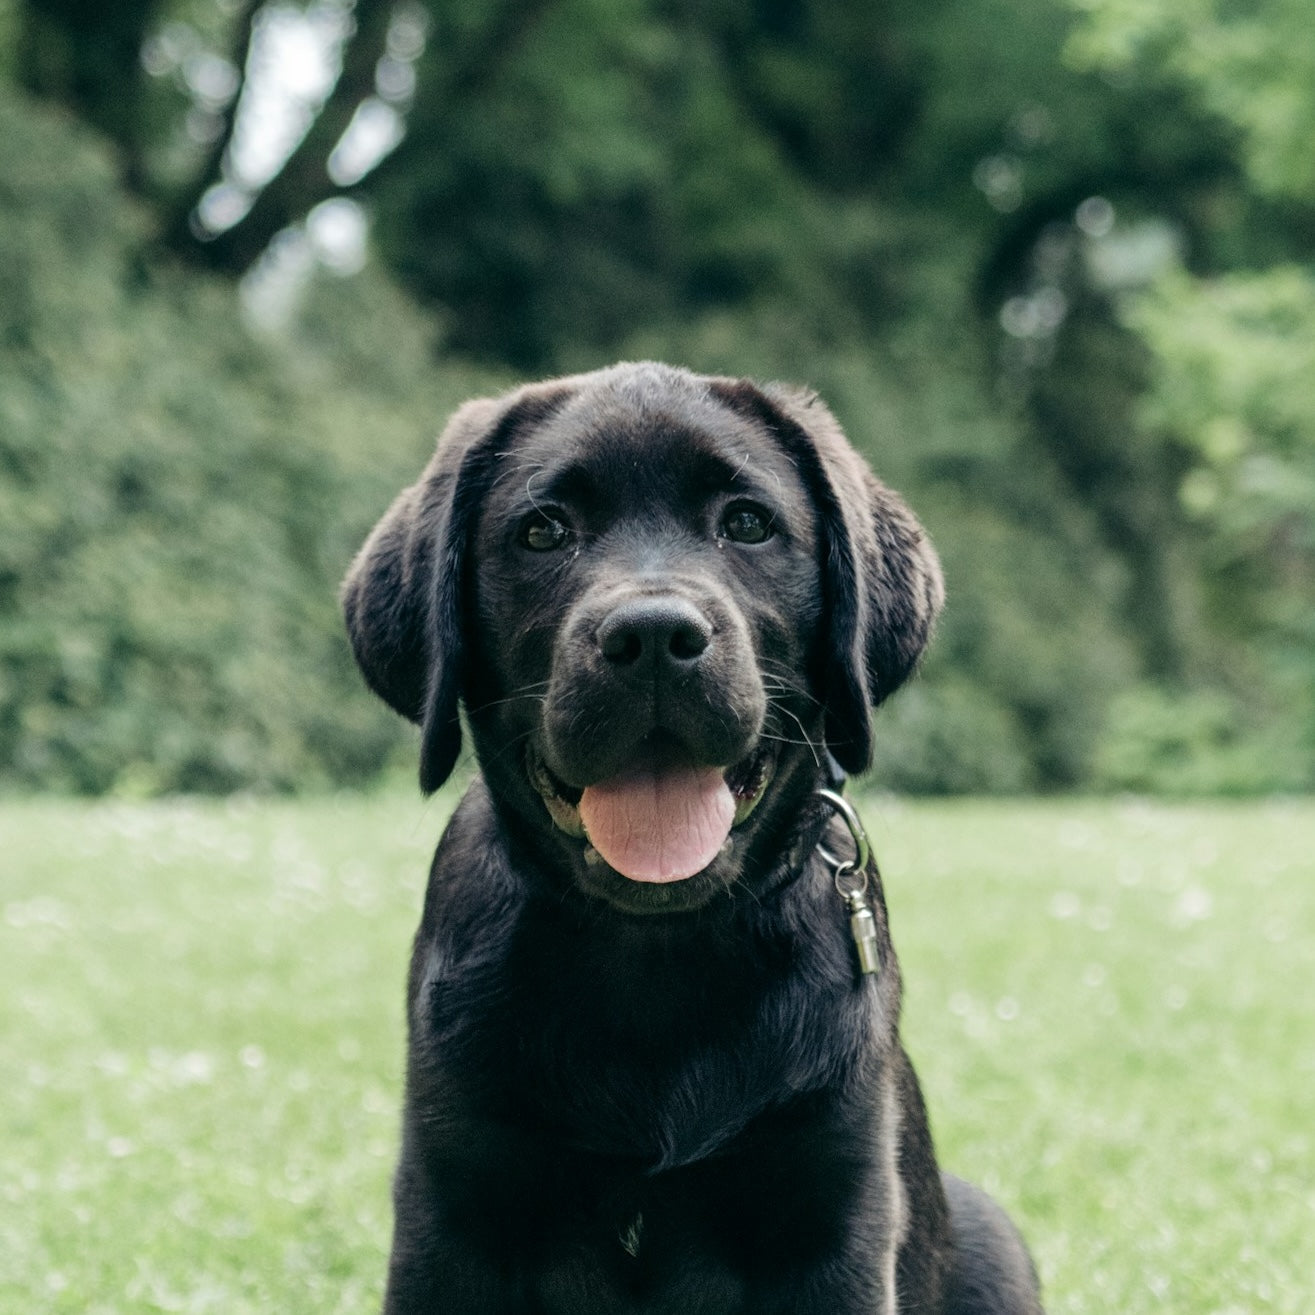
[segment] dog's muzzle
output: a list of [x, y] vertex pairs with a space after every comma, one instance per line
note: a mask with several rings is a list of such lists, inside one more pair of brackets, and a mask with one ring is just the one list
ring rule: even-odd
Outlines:
[[775, 757], [767, 747], [761, 747], [727, 769], [693, 766], [659, 753], [639, 760], [616, 775], [577, 790], [560, 780], [534, 748], [527, 755], [527, 774], [557, 829], [584, 842], [586, 861], [602, 860], [622, 875], [640, 882], [670, 882], [685, 879], [706, 867], [726, 845], [733, 829], [745, 823], [763, 797], [774, 774]]

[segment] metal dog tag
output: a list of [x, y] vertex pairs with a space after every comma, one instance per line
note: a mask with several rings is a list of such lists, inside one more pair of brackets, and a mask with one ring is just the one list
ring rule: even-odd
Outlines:
[[856, 946], [861, 974], [866, 975], [876, 974], [880, 967], [875, 917], [864, 890], [855, 890], [848, 895], [851, 934]]
[[867, 895], [868, 879], [867, 867], [870, 857], [870, 845], [861, 822], [852, 806], [839, 794], [826, 788], [816, 791], [845, 821], [856, 846], [853, 860], [841, 860], [819, 843], [818, 852], [833, 867], [833, 879], [837, 892], [846, 902], [850, 915], [850, 932], [855, 945], [861, 974], [865, 976], [880, 973], [880, 958], [875, 915]]

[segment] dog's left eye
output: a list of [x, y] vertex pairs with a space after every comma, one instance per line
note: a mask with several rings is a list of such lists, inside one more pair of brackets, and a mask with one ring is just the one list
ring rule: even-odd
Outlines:
[[563, 547], [571, 536], [570, 527], [550, 510], [537, 509], [523, 519], [520, 528], [519, 539], [523, 546], [537, 552], [551, 551]]
[[761, 506], [750, 502], [738, 501], [729, 505], [723, 514], [720, 529], [723, 536], [735, 542], [743, 544], [759, 544], [772, 537], [774, 532], [772, 515]]

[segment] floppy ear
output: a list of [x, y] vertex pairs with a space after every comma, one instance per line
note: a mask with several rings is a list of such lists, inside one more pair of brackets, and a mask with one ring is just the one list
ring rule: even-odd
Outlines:
[[908, 678], [924, 650], [945, 594], [939, 561], [923, 529], [901, 498], [876, 479], [845, 437], [837, 421], [813, 393], [776, 384], [759, 387], [744, 381], [717, 381], [712, 391], [768, 427], [789, 450], [813, 493], [822, 531], [825, 644], [822, 675], [828, 747], [845, 772], [860, 773], [871, 764], [872, 738], [869, 713]]
[[459, 705], [464, 670], [464, 583], [467, 549], [474, 512], [488, 486], [496, 456], [518, 427], [553, 410], [562, 394], [526, 388], [501, 399], [480, 399], [465, 403], [451, 418], [421, 479], [398, 496], [371, 533], [348, 572], [342, 588], [342, 605], [354, 655], [370, 687], [391, 707], [422, 727], [420, 781], [425, 793], [438, 789], [450, 775], [461, 748]]

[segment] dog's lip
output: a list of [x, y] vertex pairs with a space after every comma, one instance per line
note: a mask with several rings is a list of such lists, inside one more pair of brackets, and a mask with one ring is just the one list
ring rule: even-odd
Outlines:
[[585, 832], [578, 806], [582, 791], [569, 786], [553, 774], [541, 756], [532, 747], [527, 754], [527, 770], [530, 781], [543, 801], [551, 819], [558, 829], [573, 838], [585, 839]]
[[[586, 860], [597, 855], [588, 842], [587, 832], [580, 815], [579, 804], [583, 791], [564, 782], [550, 769], [541, 753], [532, 746], [527, 751], [526, 764], [529, 780], [541, 798], [554, 825], [566, 835], [586, 842]], [[754, 750], [736, 763], [723, 769], [723, 779], [735, 803], [732, 831], [747, 821], [763, 797], [775, 771], [775, 756], [769, 745], [759, 744]]]

